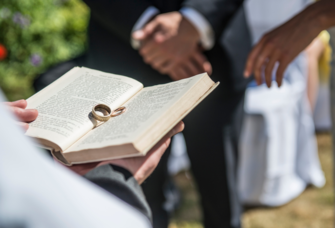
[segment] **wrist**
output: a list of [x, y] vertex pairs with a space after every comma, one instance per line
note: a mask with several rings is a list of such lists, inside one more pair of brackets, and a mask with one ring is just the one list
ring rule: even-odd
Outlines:
[[310, 22], [309, 24], [313, 27], [312, 28], [317, 34], [324, 30], [325, 30], [335, 25], [335, 12], [334, 14], [335, 6], [335, 1], [331, 0], [323, 0], [315, 3], [307, 7], [306, 12], [308, 15], [307, 17]]
[[199, 43], [201, 38], [200, 34], [196, 28], [186, 17], [182, 16], [181, 27], [181, 31], [183, 31], [188, 35], [186, 36], [188, 40], [193, 40], [195, 42]]
[[197, 31], [199, 35], [199, 43], [201, 44], [202, 48], [206, 50], [210, 50], [214, 45], [215, 41], [215, 35], [213, 29], [211, 25], [208, 21], [201, 13], [194, 9], [190, 7], [182, 7], [179, 12], [183, 15], [184, 19], [185, 18], [194, 26]]

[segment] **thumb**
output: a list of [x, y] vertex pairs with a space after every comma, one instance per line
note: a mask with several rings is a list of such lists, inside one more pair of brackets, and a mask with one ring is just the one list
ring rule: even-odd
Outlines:
[[152, 21], [148, 23], [145, 27], [140, 30], [135, 31], [132, 36], [136, 40], [142, 40], [146, 39], [150, 36], [151, 36], [158, 26], [159, 25], [156, 20], [152, 20]]
[[183, 131], [185, 127], [184, 123], [185, 122], [181, 121], [168, 133], [168, 136], [169, 138], [177, 134], [178, 133]]
[[15, 107], [10, 107], [10, 109], [18, 119], [24, 122], [29, 122], [33, 121], [37, 118], [38, 114], [38, 111], [35, 109], [23, 109]]
[[19, 125], [22, 129], [23, 127], [24, 132], [26, 132], [28, 130], [29, 126], [29, 124], [28, 123], [18, 122], [17, 121], [17, 125]]
[[4, 102], [5, 104], [11, 107], [15, 107], [25, 109], [27, 106], [27, 101], [23, 99], [22, 99], [20, 100], [19, 100], [11, 102]]
[[163, 43], [166, 39], [167, 41], [168, 37], [166, 34], [165, 35], [163, 31], [157, 31], [154, 35], [154, 40], [158, 43]]
[[206, 73], [207, 71], [208, 75], [211, 75], [212, 73], [212, 66], [210, 62], [209, 61], [205, 61], [203, 64], [203, 67]]
[[203, 54], [199, 52], [196, 52], [193, 56], [194, 61], [196, 62], [201, 69], [201, 70], [207, 72], [209, 76], [210, 75], [212, 74], [212, 66], [211, 64]]
[[132, 35], [133, 39], [137, 40], [141, 40], [145, 39], [145, 34], [143, 30], [138, 30], [134, 32], [133, 33]]

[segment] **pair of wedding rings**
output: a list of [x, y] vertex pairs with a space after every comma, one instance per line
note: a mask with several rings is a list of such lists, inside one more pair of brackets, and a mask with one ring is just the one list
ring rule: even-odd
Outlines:
[[[105, 122], [109, 120], [111, 117], [115, 117], [119, 115], [120, 115], [126, 111], [126, 107], [123, 106], [118, 108], [113, 111], [110, 108], [110, 107], [104, 104], [98, 104], [92, 108], [92, 114], [93, 116], [96, 120]], [[102, 114], [99, 114], [100, 113]]]

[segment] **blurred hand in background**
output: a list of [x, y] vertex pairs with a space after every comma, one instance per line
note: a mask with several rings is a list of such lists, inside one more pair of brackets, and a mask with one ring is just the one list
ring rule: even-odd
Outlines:
[[168, 74], [173, 80], [177, 80], [189, 77], [200, 73], [207, 72], [211, 74], [212, 70], [212, 66], [203, 54], [199, 46], [200, 35], [194, 26], [178, 12], [171, 12], [169, 13], [161, 14], [157, 16], [147, 24], [144, 28], [133, 33], [133, 39], [141, 41], [142, 46], [139, 51], [146, 63], [151, 65], [156, 70], [163, 74]]
[[323, 0], [311, 5], [284, 24], [264, 35], [260, 41], [255, 46], [249, 55], [246, 65], [244, 75], [248, 78], [253, 72], [257, 83], [257, 84], [261, 84], [263, 80], [262, 77], [262, 73], [264, 70], [265, 82], [269, 88], [271, 85], [272, 78], [271, 78], [273, 69], [276, 63], [279, 63], [276, 75], [276, 80], [279, 86], [281, 86], [284, 73], [289, 63], [314, 40], [321, 31], [330, 27], [335, 24], [335, 16], [334, 12], [335, 6], [335, 2], [331, 0]]

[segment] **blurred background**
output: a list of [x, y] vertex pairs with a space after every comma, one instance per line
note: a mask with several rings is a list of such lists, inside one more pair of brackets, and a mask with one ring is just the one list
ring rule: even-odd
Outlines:
[[78, 0], [26, 0], [22, 1], [2, 0], [0, 4], [0, 85], [9, 100], [13, 100], [27, 98], [33, 94], [32, 82], [35, 77], [52, 65], [71, 58], [80, 54], [85, 50], [86, 34], [89, 12], [85, 4]]
[[[89, 9], [81, 0], [0, 0], [0, 86], [9, 100], [15, 100], [29, 97], [34, 94], [32, 84], [34, 79], [50, 67], [58, 63], [78, 56], [84, 52], [86, 47], [86, 33], [89, 16]], [[316, 137], [319, 157], [326, 181], [322, 188], [309, 186], [299, 196], [280, 206], [246, 206], [243, 216], [243, 227], [333, 227], [334, 221], [334, 195], [332, 177], [332, 147], [330, 131], [331, 125], [329, 110], [329, 84], [327, 80], [320, 83], [318, 95], [313, 118], [317, 130]], [[170, 166], [173, 177], [182, 194], [178, 209], [173, 212], [173, 219], [169, 228], [200, 228], [202, 216], [195, 184], [192, 177], [192, 173], [188, 170], [187, 158], [181, 157], [177, 157], [183, 164], [175, 169]], [[330, 30], [330, 43], [335, 45], [335, 30]]]

